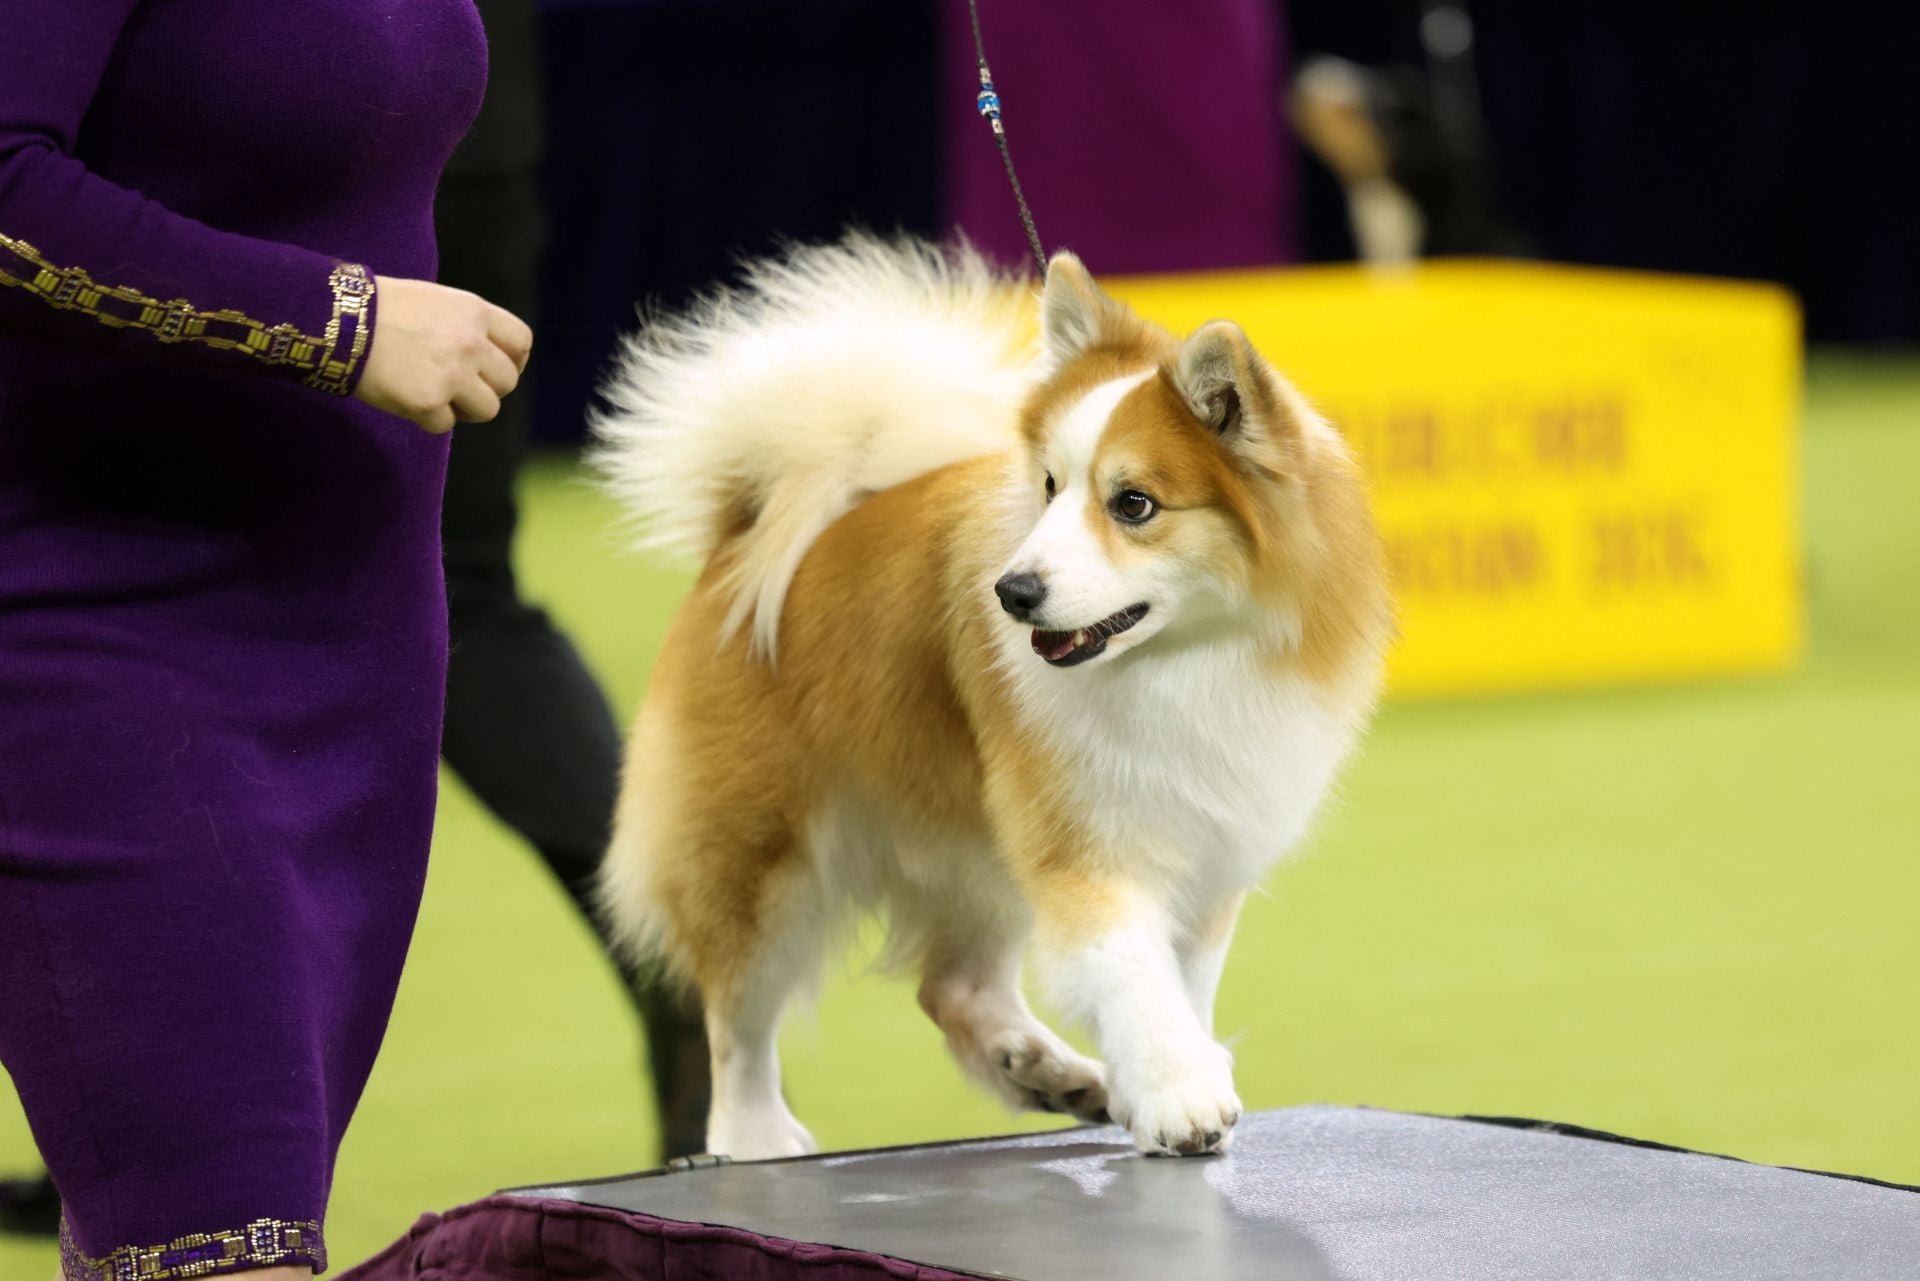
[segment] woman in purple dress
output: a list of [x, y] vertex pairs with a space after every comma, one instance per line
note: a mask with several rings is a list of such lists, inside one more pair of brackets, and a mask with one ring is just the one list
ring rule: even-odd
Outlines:
[[12, 0], [0, 73], [0, 1052], [67, 1207], [62, 1261], [69, 1280], [130, 1276], [149, 1281], [259, 1268], [294, 1277], [325, 1266], [321, 1223], [337, 1148], [383, 1034], [424, 880], [447, 651], [437, 523], [447, 427], [492, 416], [517, 381], [532, 335], [505, 311], [436, 284], [431, 202], [442, 164], [480, 102], [485, 40], [469, 0]]

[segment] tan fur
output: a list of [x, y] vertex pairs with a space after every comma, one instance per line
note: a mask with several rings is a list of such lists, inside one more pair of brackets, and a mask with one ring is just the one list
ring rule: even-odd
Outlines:
[[[800, 858], [800, 821], [828, 788], [848, 784], [896, 799], [916, 817], [941, 828], [984, 831], [980, 761], [946, 658], [973, 621], [951, 611], [949, 580], [985, 568], [953, 556], [943, 535], [968, 512], [970, 497], [997, 479], [998, 459], [960, 463], [878, 494], [827, 528], [800, 567], [782, 623], [782, 654], [776, 666], [751, 657], [744, 636], [713, 644], [729, 604], [723, 566], [709, 571], [683, 605], [663, 647], [632, 754], [671, 750], [670, 766], [629, 767], [621, 827], [644, 816], [663, 859], [650, 893], [667, 912], [667, 954], [683, 962], [708, 1001], [725, 1000], [733, 964], [750, 952], [766, 878], [787, 860]], [[674, 806], [640, 782], [660, 767], [671, 771]], [[671, 717], [676, 727], [669, 742], [649, 742], [648, 717]], [[684, 801], [698, 801], [683, 818]]]

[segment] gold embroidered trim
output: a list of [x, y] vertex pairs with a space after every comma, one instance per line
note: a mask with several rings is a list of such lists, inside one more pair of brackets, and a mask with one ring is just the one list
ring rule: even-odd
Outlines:
[[85, 1256], [77, 1247], [64, 1220], [61, 1225], [60, 1246], [64, 1281], [182, 1281], [246, 1268], [250, 1269], [293, 1261], [311, 1262], [316, 1273], [326, 1270], [326, 1254], [319, 1223], [257, 1219], [241, 1230], [190, 1234], [164, 1246], [124, 1247], [98, 1259]]
[[201, 311], [185, 298], [163, 302], [128, 287], [100, 285], [81, 266], [59, 267], [46, 260], [30, 243], [0, 233], [0, 288], [20, 288], [58, 310], [75, 311], [110, 327], [147, 332], [163, 343], [196, 342], [218, 350], [237, 352], [268, 366], [289, 366], [305, 372], [304, 385], [337, 396], [346, 395], [368, 345], [375, 286], [372, 274], [359, 264], [338, 263], [330, 274], [331, 314], [323, 336], [312, 336], [287, 323], [268, 326], [232, 309]]

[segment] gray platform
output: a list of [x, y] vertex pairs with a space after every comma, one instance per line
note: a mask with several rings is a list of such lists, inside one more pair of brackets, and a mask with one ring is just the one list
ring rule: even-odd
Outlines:
[[1228, 1157], [1174, 1160], [1138, 1158], [1116, 1129], [1091, 1129], [515, 1190], [517, 1195], [551, 1197], [884, 1254], [956, 1271], [1031, 1281], [1130, 1281], [1135, 1278], [1385, 1281], [1764, 1281], [1913, 1281], [1920, 1276], [1920, 1192], [1715, 1158], [1476, 1122], [1315, 1105], [1247, 1116]]

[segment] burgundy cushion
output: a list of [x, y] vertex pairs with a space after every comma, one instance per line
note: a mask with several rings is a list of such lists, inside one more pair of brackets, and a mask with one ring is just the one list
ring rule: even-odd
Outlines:
[[969, 1281], [963, 1274], [869, 1253], [764, 1236], [732, 1228], [663, 1220], [646, 1215], [560, 1201], [495, 1196], [440, 1214], [424, 1215], [405, 1236], [374, 1258], [341, 1274], [337, 1281], [802, 1281]]

